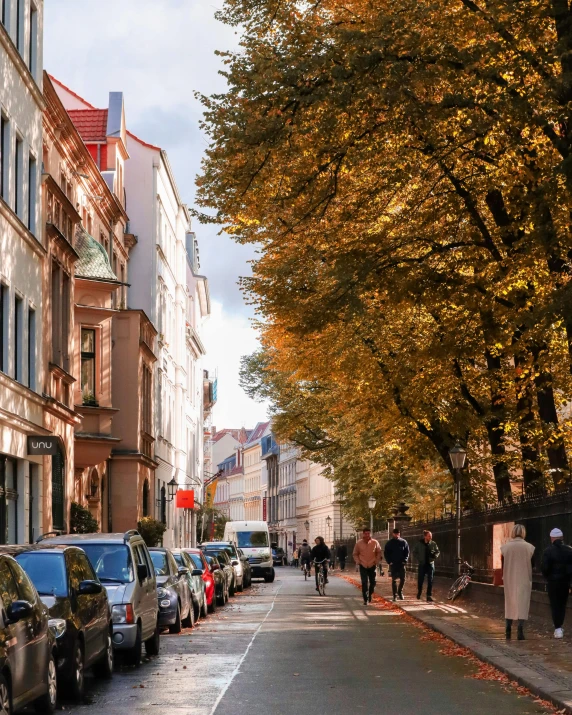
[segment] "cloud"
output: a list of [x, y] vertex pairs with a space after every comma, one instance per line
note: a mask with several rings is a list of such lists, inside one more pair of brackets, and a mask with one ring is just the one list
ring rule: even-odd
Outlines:
[[[109, 91], [124, 91], [127, 124], [137, 135], [167, 150], [182, 199], [193, 206], [196, 179], [207, 140], [198, 127], [202, 108], [194, 93], [210, 94], [224, 90], [225, 81], [220, 72], [223, 64], [214, 51], [237, 48], [238, 34], [215, 20], [213, 4], [200, 0], [104, 0], [90, 1], [50, 0], [44, 4], [44, 63], [47, 70], [95, 106], [107, 107]], [[254, 406], [237, 385], [239, 356], [256, 348], [256, 335], [248, 321], [253, 312], [244, 302], [237, 285], [238, 277], [250, 274], [249, 260], [254, 257], [254, 248], [237, 244], [226, 236], [218, 236], [216, 227], [195, 224], [201, 257], [201, 272], [208, 276], [213, 306], [220, 305], [210, 318], [207, 363], [208, 367], [218, 366], [221, 382], [217, 421], [222, 427], [227, 419], [254, 423], [261, 406]]]
[[238, 383], [241, 356], [254, 352], [258, 348], [257, 336], [246, 318], [227, 314], [220, 302], [214, 301], [211, 307], [212, 311], [211, 318], [205, 326], [204, 338], [207, 351], [211, 358], [211, 366], [216, 372], [218, 380], [218, 402], [213, 411], [213, 423], [218, 427], [251, 427], [266, 417], [267, 404], [255, 402], [246, 397]]

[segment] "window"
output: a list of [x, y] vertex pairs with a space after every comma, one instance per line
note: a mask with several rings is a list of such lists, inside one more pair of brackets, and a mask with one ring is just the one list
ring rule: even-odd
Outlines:
[[36, 161], [32, 154], [29, 155], [28, 174], [28, 228], [31, 233], [35, 234], [36, 230]]
[[28, 312], [28, 386], [35, 391], [36, 383], [36, 327], [35, 310], [29, 307]]
[[9, 323], [8, 319], [9, 313], [9, 302], [8, 287], [2, 283], [0, 283], [0, 371], [7, 373], [8, 369], [8, 346], [9, 342], [8, 337], [8, 329]]
[[5, 509], [5, 525], [6, 543], [10, 544], [14, 544], [18, 543], [18, 530], [17, 507], [18, 491], [17, 468], [17, 464], [16, 460], [7, 459], [5, 468], [4, 481]]
[[88, 405], [96, 405], [95, 357], [95, 330], [91, 329], [81, 328], [81, 387], [83, 404]]
[[23, 202], [23, 141], [20, 137], [16, 137], [16, 148], [14, 160], [15, 192], [15, 199], [14, 210], [17, 216], [22, 220]]
[[150, 516], [149, 511], [149, 483], [146, 479], [143, 486], [142, 505], [143, 517]]
[[5, 27], [6, 25], [6, 15], [7, 5], [9, 1], [10, 0], [0, 0], [0, 21]]
[[34, 526], [34, 514], [35, 504], [34, 506], [37, 480], [37, 472], [38, 468], [36, 464], [30, 463], [29, 467], [28, 494], [28, 541], [31, 545], [35, 541]]
[[16, 44], [18, 51], [22, 54], [24, 46], [24, 18], [25, 0], [16, 0]]
[[23, 302], [22, 298], [17, 295], [15, 296], [14, 329], [14, 378], [21, 383], [23, 379]]
[[8, 202], [9, 198], [9, 184], [8, 177], [9, 155], [9, 140], [8, 121], [4, 116], [0, 114], [0, 195], [4, 201]]
[[29, 70], [36, 79], [36, 59], [37, 53], [38, 31], [38, 14], [36, 8], [32, 3], [30, 7], [29, 30], [29, 40], [28, 63]]
[[13, 563], [9, 566], [13, 572], [16, 582], [20, 599], [28, 602], [32, 604], [36, 604], [37, 598], [35, 590], [29, 577], [19, 565]]

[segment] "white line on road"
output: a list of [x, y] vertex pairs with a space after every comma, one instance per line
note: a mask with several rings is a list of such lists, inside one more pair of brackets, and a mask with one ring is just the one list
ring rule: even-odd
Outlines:
[[233, 672], [229, 680], [221, 691], [210, 712], [210, 715], [214, 715], [219, 705], [232, 683], [234, 679], [239, 672], [241, 666], [245, 659], [257, 636], [265, 622], [274, 608], [275, 602], [282, 585], [280, 585], [277, 590], [269, 610], [255, 631], [250, 642]]

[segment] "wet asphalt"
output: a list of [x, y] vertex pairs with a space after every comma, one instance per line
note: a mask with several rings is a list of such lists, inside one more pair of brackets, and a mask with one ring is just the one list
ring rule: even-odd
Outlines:
[[272, 585], [255, 581], [253, 588], [237, 595], [227, 606], [180, 635], [161, 635], [161, 656], [144, 660], [140, 668], [119, 667], [110, 683], [98, 681], [88, 675], [86, 701], [79, 705], [63, 701], [64, 710], [75, 715], [172, 715], [345, 715], [349, 713], [413, 715], [459, 715], [501, 713], [505, 715], [524, 715], [546, 712], [540, 705], [497, 682], [473, 679], [478, 668], [464, 660], [439, 653], [440, 644], [432, 640], [423, 640], [424, 632], [389, 610], [363, 606], [360, 592], [351, 584], [332, 576], [326, 597], [319, 597], [311, 580], [306, 582], [299, 571], [283, 566]]

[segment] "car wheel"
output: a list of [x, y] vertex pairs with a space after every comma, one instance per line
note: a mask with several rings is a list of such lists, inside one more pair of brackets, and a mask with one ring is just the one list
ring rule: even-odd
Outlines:
[[183, 628], [193, 628], [195, 619], [194, 616], [194, 605], [191, 598], [189, 605], [189, 609], [188, 614], [186, 618], [182, 619], [181, 623]]
[[137, 629], [136, 641], [134, 645], [130, 650], [126, 652], [126, 660], [127, 664], [135, 667], [139, 667], [141, 663], [142, 655], [142, 637], [141, 626], [142, 625], [138, 624]]
[[226, 595], [225, 591], [226, 591], [224, 584], [223, 586], [222, 584], [219, 595], [216, 598], [217, 601], [217, 605], [222, 606], [226, 603]]
[[228, 587], [227, 587], [225, 591], [224, 598], [224, 602], [225, 604], [228, 603], [230, 595], [230, 591]]
[[213, 593], [213, 597], [210, 605], [207, 606], [208, 610], [209, 613], [213, 614], [216, 612], [217, 604], [217, 597], [216, 593], [217, 592]]
[[203, 592], [202, 604], [201, 609], [201, 616], [202, 618], [206, 618], [208, 613], [208, 609], [207, 602], [206, 594]]
[[0, 674], [0, 715], [12, 715], [11, 697], [10, 688], [8, 682], [4, 676]]
[[244, 575], [239, 585], [237, 585], [237, 591], [239, 592], [243, 592], [244, 590]]
[[158, 622], [157, 623], [156, 628], [153, 634], [153, 636], [145, 641], [145, 648], [147, 656], [155, 656], [159, 655], [160, 649], [160, 630]]
[[98, 662], [94, 665], [94, 672], [98, 678], [109, 679], [113, 677], [114, 661], [114, 652], [112, 640], [111, 628], [107, 633], [106, 647], [104, 653]]
[[175, 623], [169, 626], [169, 634], [176, 634], [180, 633], [182, 629], [181, 620], [180, 605], [178, 605], [177, 608]]
[[234, 597], [235, 593], [235, 582], [234, 577], [228, 590], [228, 592], [229, 596]]
[[73, 668], [69, 684], [70, 692], [71, 696], [74, 700], [79, 701], [83, 698], [84, 692], [84, 678], [85, 674], [84, 669], [84, 656], [81, 642], [77, 641], [75, 645], [73, 661]]
[[51, 715], [56, 711], [57, 695], [57, 675], [55, 658], [53, 654], [50, 653], [47, 670], [47, 692], [35, 702], [35, 708], [37, 712]]

